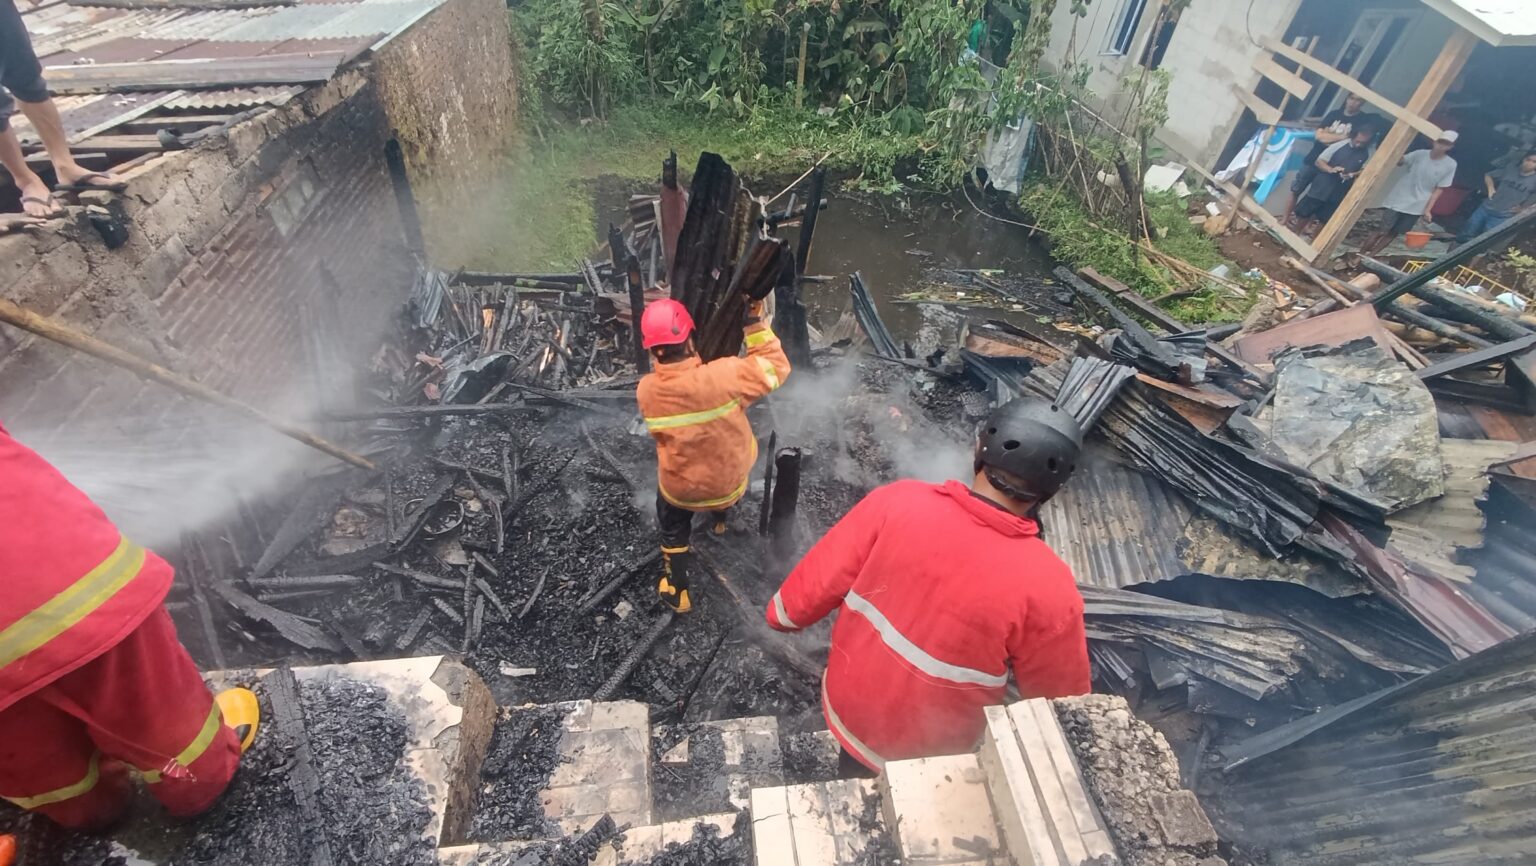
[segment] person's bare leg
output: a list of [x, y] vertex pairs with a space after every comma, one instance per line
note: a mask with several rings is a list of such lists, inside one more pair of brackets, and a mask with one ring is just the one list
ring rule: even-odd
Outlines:
[[[19, 107], [32, 124], [49, 155], [60, 183], [78, 183], [92, 172], [78, 164], [71, 153], [66, 133], [56, 105], [51, 98], [41, 102], [29, 102], [18, 100]], [[118, 181], [114, 176], [93, 178], [91, 183], [105, 187]]]
[[[18, 139], [13, 130], [7, 129], [0, 133], [0, 163], [9, 173], [24, 198], [38, 199], [46, 203], [49, 199], [51, 194], [47, 185], [27, 164]], [[55, 215], [47, 204], [42, 204], [32, 201], [27, 201], [22, 203], [24, 212], [30, 216], [45, 218]]]

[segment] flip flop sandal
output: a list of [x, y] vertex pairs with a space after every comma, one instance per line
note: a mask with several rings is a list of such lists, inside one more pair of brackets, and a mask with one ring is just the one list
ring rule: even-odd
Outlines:
[[[51, 208], [47, 214], [42, 216], [34, 216], [35, 219], [50, 220], [62, 218], [68, 214], [67, 208], [60, 204], [55, 196], [49, 195], [46, 199], [33, 196], [22, 196], [20, 201], [24, 208], [27, 203], [36, 204]], [[28, 216], [34, 215], [24, 214]]]
[[127, 181], [118, 181], [108, 184], [95, 184], [86, 182], [92, 179], [105, 179], [111, 176], [101, 172], [92, 172], [82, 176], [79, 180], [69, 183], [62, 183], [55, 186], [56, 191], [77, 192], [98, 191], [121, 192], [127, 188]]

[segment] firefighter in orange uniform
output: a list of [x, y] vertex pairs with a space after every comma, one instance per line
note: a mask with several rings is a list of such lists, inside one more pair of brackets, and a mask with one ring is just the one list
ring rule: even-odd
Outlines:
[[658, 465], [657, 507], [665, 566], [657, 591], [673, 610], [683, 614], [692, 608], [689, 587], [691, 523], [696, 512], [712, 512], [715, 534], [724, 534], [726, 511], [744, 495], [757, 454], [757, 442], [745, 413], [750, 404], [779, 388], [790, 374], [790, 364], [778, 339], [762, 318], [762, 303], [750, 300], [744, 329], [745, 357], [726, 357], [703, 363], [692, 340], [694, 323], [685, 305], [669, 299], [653, 302], [643, 313], [641, 325], [643, 345], [651, 351], [656, 367], [639, 382], [636, 398], [648, 429], [657, 443]]
[[76, 831], [106, 829], [127, 811], [134, 789], [129, 770], [137, 771], [153, 795], [175, 816], [192, 816], [209, 808], [229, 784], [240, 757], [255, 736], [259, 712], [254, 693], [233, 688], [213, 697], [183, 646], [162, 603], [174, 579], [167, 562], [123, 536], [103, 512], [47, 462], [0, 427], [0, 797]]

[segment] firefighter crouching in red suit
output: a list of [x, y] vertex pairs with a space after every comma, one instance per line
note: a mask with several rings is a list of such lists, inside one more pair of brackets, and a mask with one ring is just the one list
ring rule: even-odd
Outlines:
[[880, 770], [886, 761], [970, 752], [977, 746], [985, 726], [983, 707], [1002, 703], [1010, 668], [1024, 697], [1059, 697], [1085, 693], [1091, 688], [1082, 599], [1069, 568], [1041, 541], [1036, 508], [1058, 491], [1073, 470], [1081, 447], [1081, 430], [1069, 414], [1046, 401], [1019, 398], [994, 411], [978, 435], [973, 486], [902, 481], [879, 488], [863, 499], [807, 553], [769, 603], [766, 619], [774, 629], [801, 630], [838, 609], [822, 691], [824, 717], [844, 750], [844, 768]]
[[106, 829], [126, 812], [135, 788], [128, 772], [133, 770], [173, 816], [192, 816], [209, 808], [229, 784], [241, 755], [255, 737], [259, 712], [252, 692], [233, 688], [214, 698], [182, 644], [162, 603], [173, 581], [173, 570], [164, 560], [122, 536], [105, 514], [54, 468], [0, 427], [0, 797], [76, 831]]

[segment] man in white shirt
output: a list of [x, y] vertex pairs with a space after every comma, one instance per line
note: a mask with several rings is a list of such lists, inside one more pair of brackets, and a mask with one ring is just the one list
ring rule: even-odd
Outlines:
[[1382, 202], [1384, 214], [1379, 226], [1362, 244], [1361, 252], [1376, 255], [1394, 239], [1413, 228], [1421, 219], [1427, 223], [1433, 222], [1433, 210], [1444, 189], [1452, 185], [1458, 165], [1449, 153], [1459, 138], [1455, 130], [1445, 130], [1429, 149], [1407, 153], [1399, 163], [1406, 171]]

